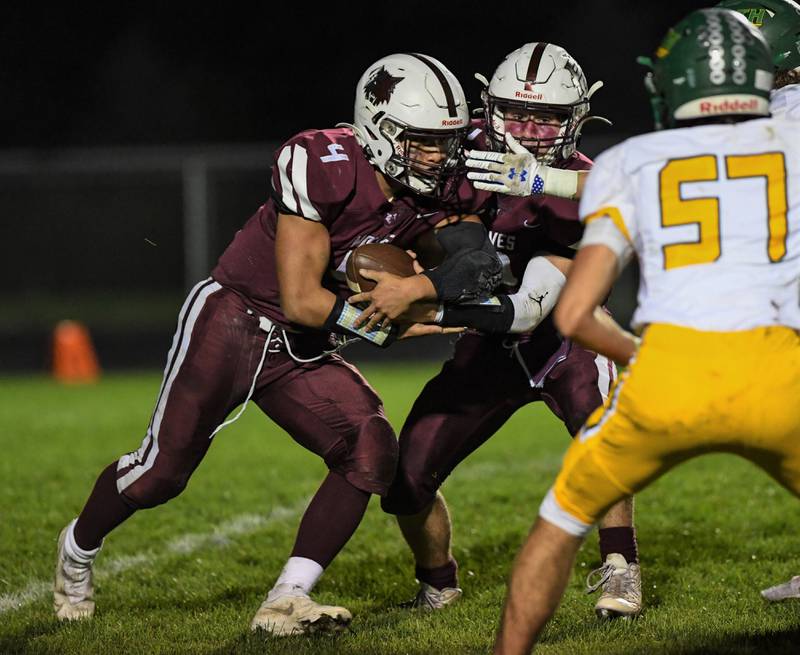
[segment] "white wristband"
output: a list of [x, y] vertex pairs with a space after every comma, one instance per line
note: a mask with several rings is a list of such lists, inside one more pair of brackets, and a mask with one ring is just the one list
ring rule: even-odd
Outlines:
[[568, 170], [549, 167], [543, 167], [541, 175], [543, 179], [543, 194], [572, 200], [576, 199], [578, 188], [579, 172], [574, 170]]

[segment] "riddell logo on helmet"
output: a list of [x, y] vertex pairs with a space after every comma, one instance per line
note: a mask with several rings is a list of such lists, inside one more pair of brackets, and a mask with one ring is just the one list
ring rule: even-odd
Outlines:
[[704, 101], [700, 102], [700, 113], [705, 114], [740, 113], [757, 112], [759, 107], [758, 101], [754, 99], [746, 101], [735, 100], [731, 101], [726, 99], [720, 102]]
[[533, 93], [525, 91], [515, 91], [515, 97], [530, 100], [542, 100], [544, 94], [540, 93]]
[[444, 119], [441, 121], [441, 125], [444, 126], [458, 126], [463, 124], [464, 123], [463, 119], [458, 118], [456, 119]]

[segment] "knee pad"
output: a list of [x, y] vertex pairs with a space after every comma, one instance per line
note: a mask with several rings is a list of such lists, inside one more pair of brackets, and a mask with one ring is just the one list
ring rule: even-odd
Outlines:
[[383, 496], [387, 493], [395, 474], [398, 458], [398, 444], [393, 429], [383, 415], [373, 415], [365, 418], [352, 434], [335, 445], [325, 456], [325, 461], [329, 468], [340, 473], [355, 487], [365, 491]]

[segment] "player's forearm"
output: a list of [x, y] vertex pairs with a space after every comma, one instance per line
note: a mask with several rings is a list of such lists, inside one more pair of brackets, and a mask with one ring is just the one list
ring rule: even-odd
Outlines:
[[473, 328], [488, 334], [518, 334], [532, 331], [547, 317], [555, 305], [565, 281], [565, 274], [569, 268], [570, 260], [556, 256], [546, 255], [532, 258], [528, 264], [517, 292], [509, 295], [498, 294], [474, 304], [443, 304], [438, 318], [441, 325], [452, 328], [458, 326]]
[[621, 364], [626, 365], [635, 352], [638, 342], [634, 336], [625, 331], [598, 307], [609, 292], [613, 281], [616, 277], [618, 259], [616, 253], [605, 244], [594, 244], [581, 247], [570, 268], [567, 281], [555, 310], [554, 319], [557, 328], [563, 335], [596, 352], [601, 353]]
[[623, 329], [606, 313], [600, 307], [596, 307], [591, 310], [586, 310], [574, 315], [570, 315], [556, 308], [555, 322], [560, 332], [580, 345], [588, 349], [606, 356], [623, 366], [628, 364], [638, 348], [639, 339]]
[[318, 329], [323, 327], [337, 300], [336, 295], [322, 287], [309, 288], [286, 290], [281, 291], [281, 309], [288, 320], [295, 324]]

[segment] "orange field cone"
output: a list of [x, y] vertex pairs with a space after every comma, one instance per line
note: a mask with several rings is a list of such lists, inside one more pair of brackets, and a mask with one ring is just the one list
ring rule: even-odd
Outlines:
[[56, 325], [53, 335], [53, 376], [59, 381], [71, 383], [83, 383], [96, 381], [101, 373], [97, 357], [87, 328], [81, 323], [70, 320], [63, 320]]

